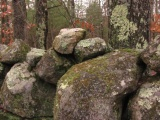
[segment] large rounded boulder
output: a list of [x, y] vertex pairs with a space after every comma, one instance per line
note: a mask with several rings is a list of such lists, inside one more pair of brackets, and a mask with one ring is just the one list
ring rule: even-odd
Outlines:
[[1, 108], [6, 111], [14, 114], [23, 118], [30, 118], [45, 117], [49, 117], [53, 116], [52, 110], [54, 95], [55, 97], [55, 87], [52, 85], [40, 80], [36, 79], [35, 73], [33, 72], [29, 72], [28, 69], [28, 63], [24, 63], [26, 62], [22, 63], [19, 63], [15, 64], [7, 74], [4, 82], [1, 89], [1, 95], [0, 93], [2, 105], [1, 103]]
[[58, 83], [57, 91], [55, 100], [54, 109], [54, 120], [121, 120], [121, 117], [123, 105], [123, 100], [126, 95], [136, 90], [138, 81], [141, 74], [141, 70], [137, 64], [138, 62], [138, 53], [134, 51], [127, 50], [119, 50], [121, 51], [116, 51], [94, 59], [86, 61], [82, 63], [76, 65], [69, 69], [66, 74], [62, 76]]

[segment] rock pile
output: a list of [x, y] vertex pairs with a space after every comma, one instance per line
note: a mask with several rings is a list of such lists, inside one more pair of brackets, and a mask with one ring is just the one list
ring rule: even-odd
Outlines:
[[31, 48], [21, 40], [17, 40], [10, 46], [0, 45], [0, 81], [1, 85], [0, 98], [0, 120], [54, 120], [79, 120], [155, 120], [160, 118], [160, 102], [159, 98], [160, 92], [160, 79], [159, 75], [160, 71], [160, 59], [159, 49], [160, 37], [151, 43], [142, 53], [135, 50], [127, 49], [116, 50], [106, 53], [109, 48], [107, 43], [101, 38], [93, 38], [85, 39], [85, 30], [78, 28], [72, 29], [62, 29], [53, 42], [53, 47], [46, 51], [41, 49]]

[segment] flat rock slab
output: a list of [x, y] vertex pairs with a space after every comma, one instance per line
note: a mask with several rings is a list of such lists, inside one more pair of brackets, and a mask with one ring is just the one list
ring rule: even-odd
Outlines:
[[53, 48], [58, 52], [62, 54], [70, 54], [72, 53], [74, 48], [79, 41], [85, 37], [85, 33], [86, 31], [84, 29], [80, 28], [74, 28], [70, 29], [62, 29], [59, 34], [58, 37], [57, 35], [53, 42]]

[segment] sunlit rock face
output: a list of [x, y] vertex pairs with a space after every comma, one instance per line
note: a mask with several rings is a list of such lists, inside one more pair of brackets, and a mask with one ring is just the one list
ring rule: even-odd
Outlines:
[[138, 90], [137, 92], [132, 98], [129, 102], [128, 111], [128, 119], [131, 120], [159, 120], [160, 116], [160, 84], [160, 77], [158, 76], [154, 76], [156, 77], [152, 77], [145, 79], [146, 83], [142, 84], [142, 85]]
[[15, 64], [7, 74], [4, 82], [1, 89], [1, 94], [2, 108], [7, 111], [17, 115], [21, 117], [28, 118], [42, 117], [53, 116], [52, 109], [53, 103], [53, 99], [55, 95], [55, 87], [50, 84], [44, 82], [40, 80], [36, 79], [35, 73], [33, 72], [29, 72], [28, 69], [28, 63], [24, 62], [25, 63], [19, 63]]
[[86, 31], [84, 29], [80, 28], [74, 28], [70, 29], [62, 29], [59, 34], [58, 37], [57, 35], [53, 42], [53, 47], [58, 53], [65, 54], [69, 54], [73, 53], [74, 48], [79, 41], [85, 37], [85, 33]]
[[141, 74], [141, 70], [137, 64], [138, 60], [138, 53], [134, 51], [130, 50], [118, 50], [107, 54], [101, 57], [96, 58], [76, 65], [69, 69], [65, 75], [60, 79], [58, 83], [56, 96], [55, 100], [54, 111], [54, 120], [121, 120], [122, 109], [123, 105], [123, 99], [127, 94], [132, 92], [136, 90], [138, 81]]

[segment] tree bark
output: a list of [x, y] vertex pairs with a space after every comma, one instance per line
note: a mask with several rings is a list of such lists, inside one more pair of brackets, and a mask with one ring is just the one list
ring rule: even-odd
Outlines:
[[[149, 41], [149, 30], [150, 6], [150, 0], [111, 0], [110, 3], [111, 14], [111, 18], [113, 18], [113, 17], [116, 13], [113, 14], [114, 11], [117, 6], [119, 7], [119, 12], [121, 8], [122, 9], [125, 9], [122, 7], [127, 7], [127, 14], [125, 19], [128, 24], [128, 28], [124, 29], [120, 29], [125, 25], [122, 25], [122, 24], [117, 27], [116, 28], [112, 21], [110, 21], [110, 43], [112, 47], [117, 48], [122, 48], [126, 47], [131, 48], [135, 48], [137, 43], [143, 45], [144, 41]], [[117, 20], [117, 24], [119, 24], [121, 23], [123, 18], [119, 21]], [[127, 36], [123, 41], [122, 37], [126, 35], [127, 33]], [[122, 30], [123, 30], [125, 31], [121, 31]], [[120, 39], [121, 36], [121, 41]], [[116, 19], [118, 18], [114, 18]], [[120, 33], [122, 32], [122, 34]]]
[[36, 33], [36, 47], [39, 48], [43, 49], [47, 49], [47, 44], [48, 28], [48, 15], [47, 4], [47, 0], [36, 0], [36, 26], [37, 24]]
[[12, 0], [13, 16], [13, 27], [14, 35], [14, 39], [20, 39], [25, 40], [26, 28], [26, 7], [25, 0]]

